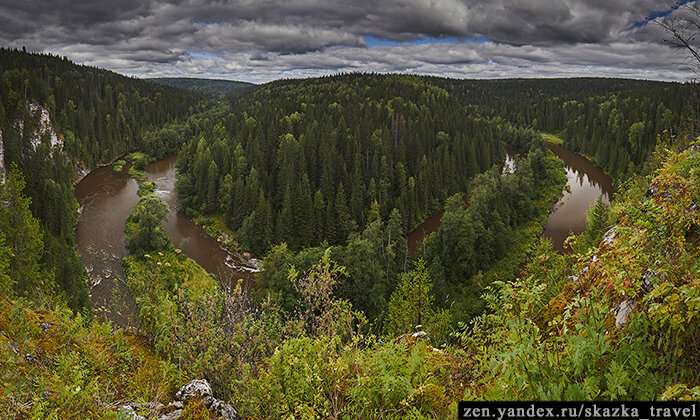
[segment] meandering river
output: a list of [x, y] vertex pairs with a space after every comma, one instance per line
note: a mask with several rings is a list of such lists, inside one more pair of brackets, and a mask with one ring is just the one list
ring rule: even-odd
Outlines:
[[604, 202], [609, 203], [613, 197], [614, 191], [613, 180], [599, 168], [585, 158], [558, 145], [552, 144], [547, 144], [548, 148], [563, 161], [566, 169], [567, 181], [570, 191], [564, 190], [564, 195], [556, 204], [548, 219], [543, 235], [551, 239], [555, 250], [562, 251], [564, 242], [571, 232], [578, 234], [584, 231], [586, 226], [586, 212], [594, 204], [598, 197], [602, 196]]
[[[137, 193], [139, 182], [127, 176], [126, 168], [120, 173], [115, 173], [110, 165], [92, 171], [76, 185], [75, 191], [82, 213], [76, 229], [77, 247], [87, 271], [94, 306], [101, 320], [111, 320], [121, 326], [138, 326], [134, 302], [125, 283], [125, 279], [120, 260], [126, 256], [124, 226], [127, 218], [138, 200]], [[217, 275], [224, 286], [231, 286], [241, 278], [250, 284], [257, 269], [255, 264], [221, 247], [218, 242], [184, 215], [179, 206], [175, 190], [175, 170], [176, 156], [172, 156], [147, 166], [146, 170], [147, 180], [156, 182], [157, 186], [155, 193], [169, 204], [171, 211], [164, 226], [166, 232], [176, 246], [210, 273]], [[549, 216], [544, 235], [552, 240], [556, 250], [562, 251], [564, 241], [570, 232], [579, 233], [585, 229], [585, 213], [600, 195], [608, 203], [614, 191], [612, 180], [600, 169], [581, 156], [559, 146], [549, 144], [548, 148], [563, 161], [566, 168], [570, 192], [566, 191]], [[409, 249], [414, 251], [422, 239], [439, 228], [442, 212], [427, 219], [407, 236]], [[516, 152], [510, 149], [506, 161], [506, 167], [512, 166], [511, 155]]]
[[[76, 185], [75, 191], [82, 213], [76, 229], [77, 247], [88, 273], [93, 305], [102, 321], [108, 319], [122, 326], [137, 325], [134, 302], [125, 283], [125, 279], [120, 260], [126, 256], [124, 225], [128, 216], [138, 200], [137, 193], [139, 182], [127, 176], [127, 167], [120, 173], [115, 173], [110, 165], [94, 170]], [[229, 287], [240, 279], [250, 282], [257, 269], [253, 263], [221, 247], [218, 242], [183, 214], [179, 206], [175, 190], [175, 170], [176, 156], [171, 156], [148, 166], [146, 170], [147, 180], [156, 182], [157, 186], [155, 193], [169, 204], [171, 211], [164, 226], [166, 232], [176, 246], [210, 273], [217, 275], [224, 285]]]
[[[562, 160], [566, 169], [567, 181], [570, 192], [565, 188], [563, 192], [563, 196], [555, 205], [549, 216], [543, 235], [552, 240], [554, 249], [560, 252], [565, 251], [563, 245], [565, 240], [571, 232], [578, 234], [586, 228], [586, 212], [595, 202], [600, 195], [607, 204], [612, 198], [614, 191], [613, 180], [599, 168], [585, 158], [558, 145], [552, 144], [546, 145], [556, 156]], [[427, 219], [407, 235], [408, 249], [414, 253], [424, 238], [439, 228], [443, 211]], [[512, 170], [513, 164], [512, 156], [518, 152], [508, 147], [504, 170]]]

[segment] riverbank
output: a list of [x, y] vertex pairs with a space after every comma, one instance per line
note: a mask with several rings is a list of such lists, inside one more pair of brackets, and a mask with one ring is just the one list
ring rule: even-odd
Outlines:
[[543, 166], [549, 174], [543, 178], [548, 181], [538, 187], [537, 193], [532, 202], [534, 206], [535, 214], [527, 221], [513, 228], [507, 239], [507, 246], [503, 255], [484, 269], [480, 269], [472, 276], [459, 283], [452, 286], [448, 291], [450, 310], [454, 323], [467, 322], [474, 316], [480, 314], [485, 307], [485, 302], [481, 296], [488, 287], [496, 282], [515, 277], [522, 265], [532, 256], [534, 251], [538, 246], [545, 230], [549, 215], [555, 205], [562, 197], [567, 180], [562, 162], [551, 152], [547, 152], [544, 158]]
[[[135, 316], [135, 305], [126, 284], [126, 279], [121, 263], [122, 258], [126, 257], [124, 226], [126, 219], [138, 200], [138, 187], [141, 182], [128, 176], [126, 171], [116, 172], [110, 167], [103, 166], [92, 171], [75, 186], [75, 193], [82, 210], [82, 215], [76, 227], [76, 243], [81, 260], [87, 271], [94, 306], [101, 321], [109, 320], [120, 326], [132, 326], [138, 322]], [[175, 191], [176, 155], [146, 166], [146, 179], [156, 183], [155, 194], [167, 202], [171, 210], [164, 225], [166, 233], [176, 247], [220, 280], [224, 289], [232, 289], [241, 279], [245, 284], [255, 285], [255, 273], [259, 271], [256, 261], [251, 261], [225, 247], [181, 211]]]
[[563, 145], [563, 139], [551, 133], [541, 133], [541, 135], [545, 142], [552, 144]]
[[[115, 162], [124, 158], [139, 149], [134, 149], [124, 154], [120, 155], [116, 157], [111, 161], [106, 163], [100, 163], [95, 167], [91, 169], [84, 167], [76, 172], [73, 177], [70, 184], [74, 187], [92, 172], [103, 167], [110, 166], [114, 165]], [[80, 164], [79, 167], [83, 167]]]
[[558, 158], [563, 162], [566, 170], [567, 184], [567, 189], [563, 191], [563, 195], [555, 205], [548, 218], [543, 235], [552, 241], [554, 249], [558, 252], [569, 252], [564, 246], [566, 238], [572, 234], [579, 234], [586, 229], [586, 213], [595, 203], [599, 196], [603, 196], [603, 202], [608, 203], [612, 200], [615, 190], [612, 179], [601, 169], [583, 156], [553, 143], [546, 143], [547, 148]]
[[202, 215], [196, 214], [191, 217], [192, 221], [206, 231], [209, 235], [217, 240], [220, 245], [232, 252], [239, 253], [239, 246], [235, 238], [235, 232], [227, 226], [223, 215], [219, 213], [214, 213], [212, 214]]

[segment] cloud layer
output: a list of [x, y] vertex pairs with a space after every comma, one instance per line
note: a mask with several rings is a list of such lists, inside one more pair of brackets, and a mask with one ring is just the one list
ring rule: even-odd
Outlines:
[[[148, 77], [163, 76], [213, 77], [261, 82], [284, 77], [306, 77], [345, 71], [407, 72], [459, 77], [479, 77], [613, 76], [673, 80], [686, 80], [695, 75], [684, 53], [672, 50], [663, 42], [668, 36], [659, 26], [644, 20], [678, 12], [676, 1], [646, 0], [492, 0], [385, 0], [381, 1], [313, 0], [91, 0], [27, 0], [10, 4], [0, 0], [0, 45], [57, 53], [78, 62], [108, 68], [125, 74]], [[380, 39], [384, 45], [368, 47], [367, 39]]]

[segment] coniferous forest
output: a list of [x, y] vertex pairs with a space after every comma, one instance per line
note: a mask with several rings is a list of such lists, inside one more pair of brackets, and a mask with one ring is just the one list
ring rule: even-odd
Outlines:
[[[305, 79], [287, 79], [243, 88], [226, 95], [204, 81], [197, 90], [168, 86], [70, 62], [54, 55], [0, 48], [0, 131], [3, 179], [0, 196], [0, 415], [10, 418], [167, 418], [412, 418], [451, 418], [463, 400], [654, 400], [697, 399], [700, 395], [700, 297], [700, 158], [694, 114], [695, 84], [599, 78], [463, 80], [401, 74], [354, 73]], [[128, 327], [96, 318], [74, 235], [81, 211], [72, 186], [90, 170], [115, 162], [115, 173], [128, 163], [130, 176], [144, 179], [147, 164], [177, 154], [177, 194], [181, 211], [223, 242], [230, 252], [255, 262], [254, 280], [233, 282], [206, 271], [173, 244], [162, 226], [170, 210], [154, 182], [138, 180], [138, 201], [124, 223], [126, 257], [121, 261], [136, 320]], [[562, 138], [564, 147], [586, 156], [613, 178], [618, 192], [609, 204], [600, 199], [587, 211], [587, 229], [566, 239], [566, 250], [558, 253], [542, 234], [552, 209], [568, 188], [564, 165], [547, 147], [545, 138]], [[439, 214], [440, 224], [413, 248], [406, 239], [418, 225]], [[206, 379], [208, 391], [188, 397], [175, 392], [193, 379]], [[513, 165], [505, 166], [507, 149]]]

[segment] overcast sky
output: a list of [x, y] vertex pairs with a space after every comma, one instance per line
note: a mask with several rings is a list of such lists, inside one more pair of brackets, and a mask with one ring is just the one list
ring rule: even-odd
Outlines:
[[677, 1], [639, 0], [219, 0], [0, 0], [0, 45], [62, 54], [74, 61], [140, 77], [183, 76], [232, 79], [259, 83], [281, 78], [314, 76], [355, 71], [400, 72], [466, 78], [605, 76], [685, 81], [695, 76], [685, 53], [670, 49], [663, 41], [669, 36], [653, 21], [679, 13]]

